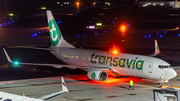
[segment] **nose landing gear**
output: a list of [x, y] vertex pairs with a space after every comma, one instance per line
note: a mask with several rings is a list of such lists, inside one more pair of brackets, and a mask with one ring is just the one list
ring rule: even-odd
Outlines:
[[162, 83], [157, 83], [157, 87], [160, 88], [162, 87]]

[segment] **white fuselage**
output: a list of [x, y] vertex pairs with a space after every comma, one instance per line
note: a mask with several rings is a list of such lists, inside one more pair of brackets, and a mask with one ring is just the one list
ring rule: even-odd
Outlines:
[[68, 48], [55, 48], [55, 51], [51, 51], [51, 53], [57, 57], [57, 58], [70, 65], [84, 66], [95, 67], [110, 67], [114, 69], [115, 71], [116, 72], [122, 75], [127, 75], [140, 77], [145, 78], [162, 81], [163, 80], [168, 80], [174, 78], [177, 74], [174, 70], [173, 68], [159, 68], [159, 66], [169, 66], [171, 65], [163, 60], [156, 58], [147, 56], [130, 54], [122, 53], [115, 54], [103, 51], [93, 50], [86, 49]]

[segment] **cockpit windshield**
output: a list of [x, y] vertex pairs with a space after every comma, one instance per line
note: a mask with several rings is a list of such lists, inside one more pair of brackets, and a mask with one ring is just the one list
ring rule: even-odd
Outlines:
[[162, 69], [167, 68], [172, 68], [172, 66], [168, 65], [159, 65], [158, 67]]

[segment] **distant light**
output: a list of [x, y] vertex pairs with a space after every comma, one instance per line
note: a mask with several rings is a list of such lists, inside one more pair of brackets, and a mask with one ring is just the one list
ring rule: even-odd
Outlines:
[[153, 4], [154, 7], [156, 4]]
[[129, 24], [127, 24], [127, 28], [129, 28]]
[[79, 35], [76, 36], [79, 37]]
[[159, 35], [159, 33], [156, 34]]
[[41, 33], [41, 31], [38, 32]]
[[13, 23], [15, 21], [10, 21]]
[[38, 33], [35, 33], [35, 37], [37, 34]]
[[34, 37], [36, 35], [33, 34], [32, 36]]
[[63, 4], [60, 5], [63, 6]]
[[83, 35], [86, 36], [86, 34]]
[[94, 29], [96, 27], [94, 26], [89, 26], [89, 29]]
[[66, 2], [63, 3], [66, 4]]
[[115, 21], [112, 22], [115, 23]]
[[103, 24], [101, 23], [96, 23], [97, 26], [101, 26]]
[[176, 27], [177, 30], [179, 30], [179, 27]]
[[163, 37], [161, 34], [160, 37]]
[[9, 16], [13, 16], [13, 13], [9, 13]]
[[46, 7], [42, 7], [41, 9], [46, 9]]
[[163, 32], [166, 33], [166, 31]]
[[148, 35], [148, 37], [151, 37], [151, 35]]
[[3, 18], [6, 19], [6, 17]]
[[79, 2], [76, 2], [77, 5], [79, 5]]
[[160, 5], [163, 6], [163, 4]]
[[97, 32], [94, 33], [97, 34]]
[[3, 25], [1, 24], [0, 24], [1, 27]]
[[124, 24], [122, 24], [119, 29], [121, 32], [126, 32], [127, 28]]
[[144, 37], [147, 38], [147, 36]]
[[6, 25], [6, 23], [3, 24]]
[[107, 33], [107, 31], [104, 32]]
[[10, 24], [10, 22], [7, 23]]
[[69, 2], [66, 3], [69, 4]]
[[58, 1], [57, 4], [60, 4]]
[[41, 30], [44, 31], [44, 30], [45, 29]]
[[95, 17], [92, 18], [95, 19]]

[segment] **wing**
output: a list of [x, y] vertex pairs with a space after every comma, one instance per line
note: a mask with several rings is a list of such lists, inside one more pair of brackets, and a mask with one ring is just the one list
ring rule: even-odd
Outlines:
[[37, 98], [38, 99], [45, 100], [46, 101], [53, 98], [61, 95], [64, 94], [68, 93], [69, 91], [66, 87], [63, 77], [61, 77], [62, 83], [62, 91], [60, 91], [53, 93], [42, 96]]
[[20, 64], [25, 65], [32, 65], [45, 66], [52, 66], [58, 68], [66, 67], [73, 68], [87, 69], [97, 68], [98, 69], [112, 70], [114, 69], [112, 67], [108, 67], [102, 66], [104, 67], [99, 67], [85, 66], [69, 65], [59, 64], [52, 64], [38, 63], [20, 63], [22, 62], [19, 63], [13, 62], [10, 58], [5, 49], [3, 47], [3, 50], [6, 56], [7, 60], [11, 63], [18, 65]]

